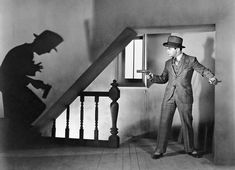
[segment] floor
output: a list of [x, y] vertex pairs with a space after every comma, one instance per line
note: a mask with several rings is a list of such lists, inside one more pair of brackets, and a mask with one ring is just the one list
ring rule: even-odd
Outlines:
[[223, 166], [216, 166], [211, 163], [209, 157], [211, 155], [205, 155], [201, 158], [194, 158], [184, 154], [182, 146], [174, 142], [170, 142], [168, 148], [166, 155], [160, 159], [154, 161], [151, 157], [151, 154], [154, 148], [155, 143], [154, 140], [148, 139], [140, 139], [136, 140], [133, 140], [123, 144], [117, 149], [104, 148], [86, 147], [76, 147], [48, 146], [39, 148], [39, 147], [28, 149], [15, 150], [0, 152], [0, 170], [234, 170], [235, 167]]

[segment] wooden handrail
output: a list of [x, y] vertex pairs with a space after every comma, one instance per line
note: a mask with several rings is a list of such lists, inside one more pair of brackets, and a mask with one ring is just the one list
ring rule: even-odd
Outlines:
[[40, 129], [44, 127], [54, 119], [58, 117], [66, 108], [69, 105], [76, 99], [77, 95], [78, 95], [100, 74], [127, 45], [132, 40], [137, 36], [137, 34], [134, 30], [130, 28], [125, 28], [121, 33], [110, 45], [100, 56], [88, 69], [84, 72], [70, 88], [56, 101], [52, 107], [48, 109], [37, 119], [33, 122], [34, 126]]
[[83, 96], [95, 96], [104, 97], [108, 97], [109, 96], [109, 92], [105, 92], [91, 91], [84, 91], [86, 92], [82, 92], [82, 93], [78, 95]]

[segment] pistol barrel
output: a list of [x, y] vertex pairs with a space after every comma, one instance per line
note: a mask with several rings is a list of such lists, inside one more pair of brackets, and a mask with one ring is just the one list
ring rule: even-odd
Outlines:
[[148, 70], [137, 70], [137, 73], [142, 73], [147, 74], [151, 72]]

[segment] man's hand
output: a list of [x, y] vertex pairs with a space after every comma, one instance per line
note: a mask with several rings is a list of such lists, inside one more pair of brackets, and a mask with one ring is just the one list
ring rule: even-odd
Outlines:
[[153, 73], [149, 72], [150, 73], [146, 74], [146, 78], [151, 80], [153, 77]]
[[213, 85], [216, 85], [222, 81], [217, 80], [217, 78], [215, 77], [213, 77], [209, 79], [209, 83]]
[[152, 73], [148, 70], [137, 70], [137, 73], [141, 73], [146, 74], [146, 78], [148, 79], [152, 79], [153, 77], [153, 73]]

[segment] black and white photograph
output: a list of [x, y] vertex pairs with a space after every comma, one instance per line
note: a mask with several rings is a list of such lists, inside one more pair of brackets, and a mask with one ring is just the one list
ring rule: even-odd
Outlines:
[[233, 88], [235, 69], [235, 0], [230, 0], [0, 0], [0, 170], [188, 170], [233, 170], [235, 166], [235, 94]]

